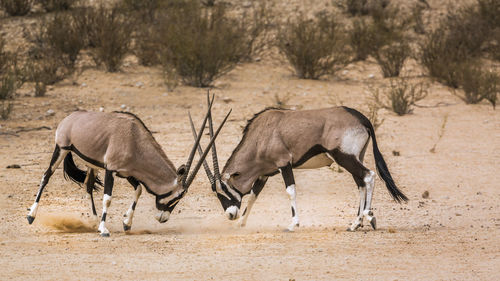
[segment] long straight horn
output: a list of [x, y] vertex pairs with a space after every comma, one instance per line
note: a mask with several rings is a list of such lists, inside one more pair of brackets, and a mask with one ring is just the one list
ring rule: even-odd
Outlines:
[[[213, 176], [208, 164], [205, 159], [203, 162], [203, 166], [206, 174], [209, 179], [210, 183], [213, 185], [215, 182], [214, 176]], [[193, 121], [191, 116], [190, 113], [188, 113], [190, 121], [192, 132], [194, 139], [196, 140], [198, 136], [197, 135]], [[200, 158], [203, 154], [203, 151], [200, 144], [199, 143], [197, 148], [200, 156]]]
[[[220, 176], [220, 172], [218, 162], [216, 147], [215, 142], [214, 143], [211, 148], [212, 150], [212, 154], [213, 164], [214, 174], [215, 180], [219, 181], [221, 177]], [[211, 111], [208, 119], [209, 125], [209, 129], [210, 137], [212, 138], [214, 134], [213, 129], [213, 127], [212, 116]], [[207, 92], [207, 101], [208, 105], [210, 103], [209, 92], [208, 90]]]
[[185, 173], [183, 177], [182, 184], [184, 186], [186, 186], [186, 179], [189, 174], [190, 169], [194, 156], [196, 149], [198, 146], [204, 130], [208, 117], [210, 113], [211, 109], [214, 100], [214, 96], [209, 104], [207, 114], [206, 114], [199, 132], [192, 149], [189, 155], [189, 157], [186, 163], [186, 169]]
[[[206, 157], [207, 156], [211, 146], [212, 146], [216, 139], [220, 131], [227, 120], [232, 110], [233, 109], [231, 109], [226, 116], [222, 122], [219, 126], [214, 135], [211, 139], [204, 152], [197, 164], [193, 170], [193, 172], [189, 176], [184, 187], [186, 189], [188, 188], [194, 179], [194, 176], [195, 178], [197, 172], [201, 166]], [[198, 138], [200, 137], [198, 134]]]

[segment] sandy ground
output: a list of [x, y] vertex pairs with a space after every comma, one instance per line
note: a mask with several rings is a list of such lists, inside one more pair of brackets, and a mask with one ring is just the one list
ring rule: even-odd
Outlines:
[[[36, 222], [29, 226], [25, 217], [36, 193], [41, 175], [47, 167], [53, 147], [54, 131], [59, 121], [75, 109], [114, 111], [124, 105], [143, 119], [177, 167], [185, 161], [192, 142], [186, 111], [190, 109], [198, 123], [203, 115], [206, 90], [180, 87], [173, 92], [165, 92], [159, 71], [130, 65], [115, 75], [88, 70], [73, 83], [66, 81], [55, 87], [43, 99], [24, 96], [17, 99], [11, 120], [2, 122], [2, 132], [14, 132], [19, 129], [46, 126], [52, 129], [0, 135], [0, 249], [1, 279], [90, 279], [289, 280], [375, 279], [382, 280], [448, 280], [453, 279], [498, 280], [500, 261], [499, 177], [497, 172], [500, 147], [499, 111], [486, 104], [466, 105], [439, 84], [432, 84], [429, 97], [419, 103], [413, 114], [401, 117], [384, 110], [379, 113], [385, 121], [377, 132], [380, 147], [396, 181], [410, 199], [408, 204], [399, 205], [393, 201], [378, 179], [373, 204], [379, 227], [375, 232], [366, 226], [354, 233], [344, 231], [357, 214], [358, 193], [350, 175], [337, 169], [299, 170], [295, 172], [298, 189], [298, 205], [301, 225], [294, 234], [283, 231], [290, 222], [290, 209], [283, 182], [279, 175], [270, 179], [255, 205], [246, 228], [240, 229], [225, 218], [219, 202], [211, 193], [205, 176], [201, 173], [168, 222], [160, 225], [154, 218], [154, 198], [145, 192], [139, 202], [131, 235], [122, 232], [122, 216], [132, 199], [132, 188], [123, 180], [116, 180], [113, 200], [107, 222], [112, 237], [102, 238], [86, 224], [89, 209], [83, 188], [64, 180], [61, 169], [57, 170], [44, 193]], [[341, 100], [343, 104], [363, 109], [370, 96], [364, 85], [382, 80], [376, 66], [371, 63], [353, 64], [340, 77], [316, 81], [294, 79], [285, 67], [273, 62], [241, 64], [217, 83], [214, 116], [217, 123], [229, 108], [233, 108], [233, 114], [218, 140], [218, 151], [223, 164], [241, 137], [241, 128], [254, 113], [273, 104], [274, 94], [289, 95], [288, 106], [306, 109], [324, 107]], [[435, 154], [429, 151], [436, 142], [445, 116], [447, 121], [443, 137], [437, 144]], [[375, 168], [370, 148], [366, 158], [367, 166]], [[20, 164], [21, 169], [6, 169], [9, 164]], [[55, 110], [55, 116], [45, 116], [48, 109]], [[424, 191], [429, 191], [429, 199], [421, 198]], [[96, 202], [100, 210], [100, 193]]]
[[[176, 166], [185, 162], [192, 143], [192, 135], [188, 126], [187, 109], [200, 122], [205, 110], [205, 89], [181, 87], [167, 93], [159, 69], [138, 67], [132, 60], [119, 73], [111, 74], [96, 70], [87, 70], [74, 81], [67, 80], [50, 89], [45, 97], [34, 99], [31, 88], [25, 87], [17, 99], [10, 120], [0, 123], [0, 280], [87, 280], [91, 279], [106, 280], [331, 280], [340, 279], [363, 280], [500, 280], [500, 177], [498, 172], [500, 152], [500, 113], [488, 104], [466, 105], [444, 86], [431, 82], [428, 98], [420, 101], [412, 114], [401, 117], [383, 109], [379, 113], [384, 122], [376, 132], [379, 146], [397, 183], [410, 200], [406, 205], [393, 202], [381, 181], [377, 178], [373, 205], [379, 228], [375, 231], [366, 226], [353, 233], [345, 231], [355, 217], [359, 200], [356, 187], [349, 173], [338, 171], [338, 167], [296, 171], [298, 213], [302, 224], [294, 233], [283, 232], [291, 220], [289, 203], [283, 181], [279, 175], [270, 179], [254, 206], [246, 228], [240, 228], [225, 218], [219, 202], [211, 192], [206, 178], [201, 171], [167, 223], [159, 224], [154, 218], [154, 197], [145, 191], [138, 203], [131, 234], [122, 231], [122, 217], [132, 200], [132, 187], [124, 180], [117, 178], [106, 223], [112, 237], [102, 239], [88, 221], [89, 208], [84, 189], [64, 179], [59, 167], [46, 188], [35, 223], [29, 226], [25, 216], [35, 197], [40, 179], [49, 162], [54, 145], [54, 133], [59, 121], [76, 109], [113, 111], [125, 109], [137, 114], [154, 133], [156, 139]], [[259, 62], [242, 64], [216, 82], [213, 114], [217, 124], [231, 107], [234, 111], [217, 141], [220, 160], [223, 165], [239, 141], [246, 120], [265, 107], [275, 105], [275, 95], [285, 99], [288, 108], [311, 109], [342, 104], [365, 111], [370, 98], [369, 88], [385, 82], [373, 61], [352, 64], [335, 76], [316, 81], [295, 79], [283, 62], [263, 59]], [[370, 146], [365, 158], [367, 167], [375, 169]], [[95, 196], [99, 213], [101, 208], [102, 191]], [[413, 75], [420, 75], [410, 62], [406, 69]], [[43, 127], [51, 128], [25, 132], [17, 131]], [[21, 169], [6, 169], [11, 164], [19, 164]], [[446, 124], [441, 140], [439, 134], [445, 118]], [[429, 151], [436, 143], [435, 154]], [[50, 108], [56, 115], [46, 114]], [[429, 198], [421, 198], [426, 190]]]

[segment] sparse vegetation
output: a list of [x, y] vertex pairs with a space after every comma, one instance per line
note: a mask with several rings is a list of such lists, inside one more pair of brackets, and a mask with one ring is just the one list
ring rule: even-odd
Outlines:
[[345, 5], [346, 12], [352, 16], [363, 15], [368, 15], [378, 11], [386, 8], [390, 4], [390, 0], [346, 0], [344, 5]]
[[[429, 150], [431, 153], [435, 153], [437, 145], [444, 135], [447, 122], [448, 118], [448, 114], [446, 114], [443, 118], [443, 122], [438, 132], [438, 138], [431, 149]], [[427, 198], [428, 197], [428, 193], [426, 190], [427, 194], [427, 197], [422, 196], [423, 198]]]
[[382, 90], [380, 94], [380, 89], [376, 89], [372, 92], [374, 100], [379, 106], [392, 111], [401, 116], [412, 112], [412, 107], [417, 101], [421, 100], [427, 96], [428, 85], [422, 82], [418, 83], [411, 83], [405, 78], [396, 78], [391, 80], [390, 85], [388, 88]]
[[11, 16], [23, 16], [29, 13], [30, 12], [33, 5], [33, 0], [0, 0], [0, 6]]
[[210, 86], [214, 80], [234, 68], [249, 52], [249, 44], [245, 29], [238, 20], [230, 18], [227, 14], [224, 6], [218, 5], [210, 9], [202, 8], [198, 1], [188, 1], [183, 5], [179, 5], [168, 10], [161, 20], [161, 26], [159, 30], [159, 35], [161, 47], [161, 62], [167, 77], [180, 77], [185, 84], [198, 87]]
[[373, 23], [369, 22], [364, 18], [357, 18], [353, 20], [353, 27], [349, 34], [350, 44], [353, 49], [354, 53], [354, 61], [365, 60], [374, 50], [374, 41], [375, 41], [373, 29]]
[[13, 106], [12, 101], [14, 97], [15, 92], [17, 88], [21, 86], [22, 82], [18, 76], [19, 72], [17, 65], [17, 59], [15, 54], [8, 52], [4, 50], [5, 42], [2, 36], [0, 34], [0, 117], [4, 120], [8, 118], [12, 110]]
[[383, 47], [376, 52], [375, 53], [375, 57], [383, 73], [383, 77], [394, 77], [399, 75], [406, 59], [410, 56], [410, 47], [407, 43], [403, 41], [404, 42], [390, 44], [390, 45]]
[[278, 46], [280, 50], [293, 67], [297, 76], [304, 79], [317, 79], [326, 74], [331, 74], [345, 66], [350, 61], [350, 55], [345, 47], [347, 39], [342, 29], [340, 24], [336, 21], [335, 16], [324, 13], [320, 13], [313, 19], [307, 19], [303, 14], [293, 21], [289, 20], [286, 25], [282, 26], [278, 33]]
[[78, 0], [38, 0], [38, 1], [47, 12], [60, 11], [68, 10], [72, 8], [73, 6], [77, 1]]
[[500, 78], [498, 74], [488, 71], [483, 70], [480, 65], [471, 63], [467, 64], [463, 64], [459, 71], [460, 79], [460, 87], [463, 91], [463, 95], [458, 95], [462, 100], [468, 104], [476, 104], [485, 99], [489, 101], [495, 108], [496, 105], [497, 97], [500, 92]]
[[97, 65], [104, 64], [108, 72], [116, 72], [120, 67], [125, 56], [130, 50], [132, 26], [132, 21], [122, 13], [117, 5], [109, 9], [102, 5], [97, 8], [92, 8], [87, 11], [81, 22], [86, 22], [90, 24], [85, 28], [88, 32], [88, 39], [89, 45], [93, 45], [92, 52], [92, 56]]

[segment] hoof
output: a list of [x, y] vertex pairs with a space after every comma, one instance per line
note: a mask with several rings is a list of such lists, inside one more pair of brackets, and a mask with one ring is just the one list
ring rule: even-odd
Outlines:
[[103, 237], [110, 237], [110, 233], [100, 233], [100, 236]]
[[131, 227], [132, 226], [129, 226], [124, 223], [123, 224], [123, 228], [125, 232], [130, 231]]
[[32, 224], [35, 219], [35, 217], [33, 217], [29, 215], [28, 214], [27, 219], [30, 225], [31, 224]]
[[376, 229], [376, 218], [374, 217], [373, 216], [370, 222], [370, 224], [375, 231]]

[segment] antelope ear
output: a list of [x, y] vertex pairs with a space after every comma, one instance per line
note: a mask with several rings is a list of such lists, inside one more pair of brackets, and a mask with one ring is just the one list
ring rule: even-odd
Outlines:
[[177, 170], [177, 175], [179, 176], [183, 176], [185, 174], [186, 170], [186, 168], [184, 164], [180, 166]]
[[224, 173], [222, 176], [222, 180], [227, 181], [229, 180], [230, 176], [230, 174], [228, 173]]

